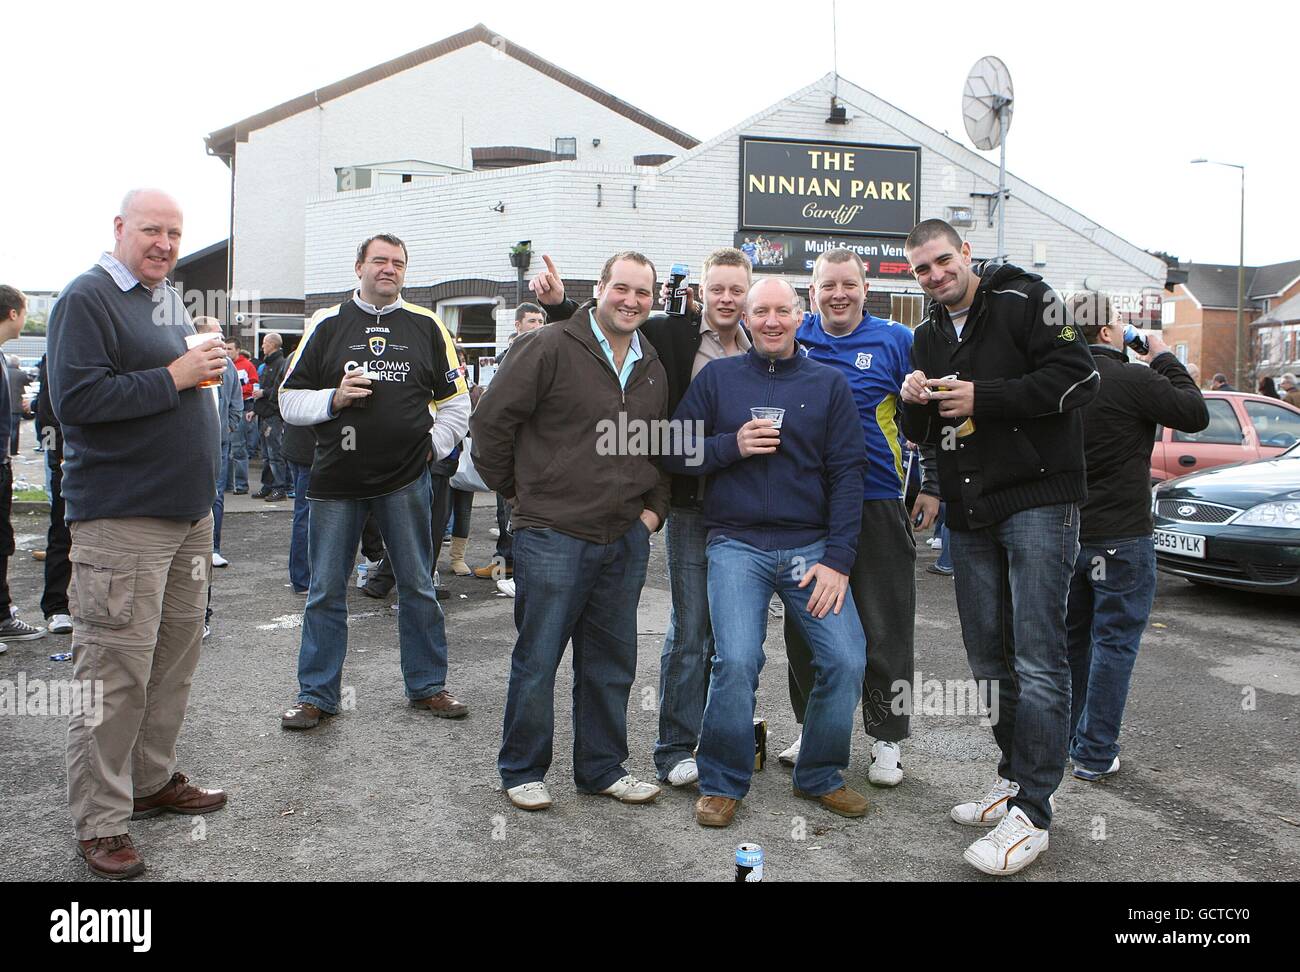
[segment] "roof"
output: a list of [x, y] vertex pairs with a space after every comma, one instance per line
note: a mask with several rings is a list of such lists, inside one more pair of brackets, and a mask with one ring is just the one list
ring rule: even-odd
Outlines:
[[224, 252], [227, 248], [228, 241], [223, 239], [202, 249], [191, 253], [179, 259], [176, 264], [176, 269], [182, 269], [205, 258]]
[[1300, 278], [1300, 260], [1276, 264], [1256, 268], [1253, 279], [1249, 279], [1248, 294], [1253, 298], [1262, 298], [1280, 295], [1288, 286]]
[[1300, 320], [1300, 294], [1286, 301], [1266, 315], [1254, 322], [1255, 325], [1261, 325], [1294, 323]]
[[[1185, 287], [1203, 307], [1215, 309], [1235, 309], [1237, 305], [1237, 289], [1238, 265], [1222, 265], [1185, 263], [1180, 267], [1188, 271], [1188, 279]], [[1246, 295], [1250, 293], [1249, 285], [1255, 271], [1254, 267], [1245, 267]]]
[[[910, 138], [918, 145], [971, 171], [978, 173], [993, 185], [998, 184], [999, 166], [975, 151], [835, 73], [831, 72], [804, 88], [784, 98], [686, 154], [666, 164], [663, 171], [667, 172], [785, 108], [791, 102], [820, 90], [871, 116]], [[1162, 259], [1125, 240], [1008, 171], [1006, 184], [1019, 204], [1030, 206], [1082, 236], [1120, 260], [1164, 283], [1167, 265]]]
[[249, 117], [212, 133], [205, 139], [209, 153], [228, 158], [233, 155], [235, 142], [246, 142], [250, 133], [379, 81], [476, 43], [488, 44], [497, 53], [511, 57], [663, 137], [687, 149], [697, 146], [698, 140], [504, 38], [480, 23], [469, 29], [316, 90]]
[[[1183, 263], [1178, 268], [1189, 272], [1186, 287], [1204, 307], [1216, 309], [1235, 309], [1237, 305], [1237, 277], [1238, 265], [1226, 265]], [[1244, 284], [1246, 303], [1251, 304], [1265, 298], [1277, 296], [1300, 278], [1300, 260], [1256, 267], [1246, 266]]]

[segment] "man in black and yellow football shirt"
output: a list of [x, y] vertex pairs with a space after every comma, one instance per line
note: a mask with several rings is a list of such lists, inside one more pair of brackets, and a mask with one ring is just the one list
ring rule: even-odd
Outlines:
[[346, 705], [339, 692], [347, 641], [347, 585], [367, 513], [374, 516], [384, 536], [399, 590], [399, 642], [406, 695], [411, 703], [448, 719], [463, 716], [469, 710], [446, 691], [447, 649], [443, 616], [432, 585], [431, 462], [445, 459], [466, 434], [470, 410], [467, 385], [459, 373], [452, 338], [435, 314], [400, 299], [407, 258], [406, 246], [395, 236], [379, 235], [360, 245], [355, 269], [361, 285], [351, 299], [314, 315], [288, 367], [278, 400], [286, 423], [314, 427], [317, 441], [310, 485], [309, 548], [311, 580], [303, 622], [299, 659], [299, 701], [282, 715], [283, 729], [308, 729]]

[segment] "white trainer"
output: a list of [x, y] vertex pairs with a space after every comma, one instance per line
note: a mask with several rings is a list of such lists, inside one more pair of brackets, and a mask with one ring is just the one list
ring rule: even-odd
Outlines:
[[230, 562], [218, 552], [214, 551], [212, 558], [212, 563], [215, 568], [223, 568], [228, 566]]
[[491, 527], [488, 532], [491, 538], [498, 539], [500, 536], [500, 531], [498, 527]]
[[934, 549], [941, 550], [943, 545], [942, 537], [933, 537], [928, 542], [929, 548]]
[[868, 770], [868, 780], [872, 785], [888, 787], [896, 786], [903, 778], [903, 770], [901, 766], [901, 746], [895, 742], [876, 740], [871, 747], [871, 763]]
[[643, 804], [652, 802], [657, 798], [661, 791], [657, 785], [642, 781], [629, 774], [620, 779], [604, 790], [600, 791], [600, 795], [608, 795], [624, 803], [633, 804]]
[[1072, 775], [1076, 778], [1088, 781], [1098, 781], [1119, 773], [1120, 759], [1117, 755], [1108, 768], [1102, 771], [1094, 771], [1075, 763]]
[[67, 634], [73, 631], [73, 622], [71, 617], [66, 614], [55, 614], [50, 619], [47, 627], [50, 632], [56, 634]]
[[1006, 814], [1008, 801], [1019, 792], [1019, 784], [1005, 779], [998, 776], [994, 785], [985, 796], [976, 801], [957, 805], [950, 811], [950, 817], [956, 822], [968, 826], [991, 827], [996, 826]]
[[507, 597], [512, 598], [516, 596], [515, 580], [511, 579], [503, 579], [496, 582], [497, 590]]
[[508, 797], [514, 806], [525, 811], [536, 811], [552, 807], [552, 800], [544, 783], [539, 781], [522, 784], [511, 788], [506, 791]]
[[697, 761], [693, 758], [687, 758], [675, 765], [669, 773], [667, 781], [672, 787], [682, 787], [698, 782], [699, 775]]
[[994, 830], [976, 840], [964, 853], [964, 859], [983, 873], [998, 876], [1014, 874], [1028, 866], [1049, 846], [1049, 831], [1034, 826], [1026, 814], [1018, 807], [1013, 807], [1003, 818]]
[[800, 750], [802, 736], [800, 734], [791, 746], [778, 755], [778, 760], [780, 764], [790, 767], [793, 767], [797, 761]]

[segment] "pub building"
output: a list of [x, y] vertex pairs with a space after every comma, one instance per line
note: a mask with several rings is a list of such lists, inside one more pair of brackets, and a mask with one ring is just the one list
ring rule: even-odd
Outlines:
[[[977, 261], [996, 256], [997, 162], [832, 73], [702, 142], [479, 26], [214, 132], [206, 142], [232, 168], [233, 294], [258, 298], [242, 305], [244, 333], [300, 330], [304, 317], [346, 298], [356, 285], [353, 267], [357, 242], [378, 232], [395, 233], [409, 245], [406, 299], [434, 309], [475, 358], [508, 341], [515, 309], [545, 252], [555, 260], [574, 299], [589, 297], [605, 258], [619, 249], [641, 249], [656, 263], [662, 280], [676, 261], [690, 265], [693, 284], [708, 252], [732, 244], [748, 254], [758, 273], [784, 274], [805, 295], [816, 255], [840, 245], [858, 252], [868, 269], [868, 311], [914, 326], [923, 318], [924, 298], [910, 275], [901, 244], [920, 219], [944, 217], [969, 241]], [[1006, 260], [1041, 275], [1064, 296], [1082, 289], [1100, 290], [1139, 327], [1159, 327], [1167, 264], [1008, 172], [1006, 211]]]

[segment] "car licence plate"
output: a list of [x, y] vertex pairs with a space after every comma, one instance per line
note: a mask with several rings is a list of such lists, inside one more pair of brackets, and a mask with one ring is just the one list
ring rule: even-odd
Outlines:
[[1160, 530], [1156, 530], [1154, 544], [1156, 549], [1175, 555], [1200, 559], [1205, 559], [1205, 537], [1200, 535], [1192, 535]]

